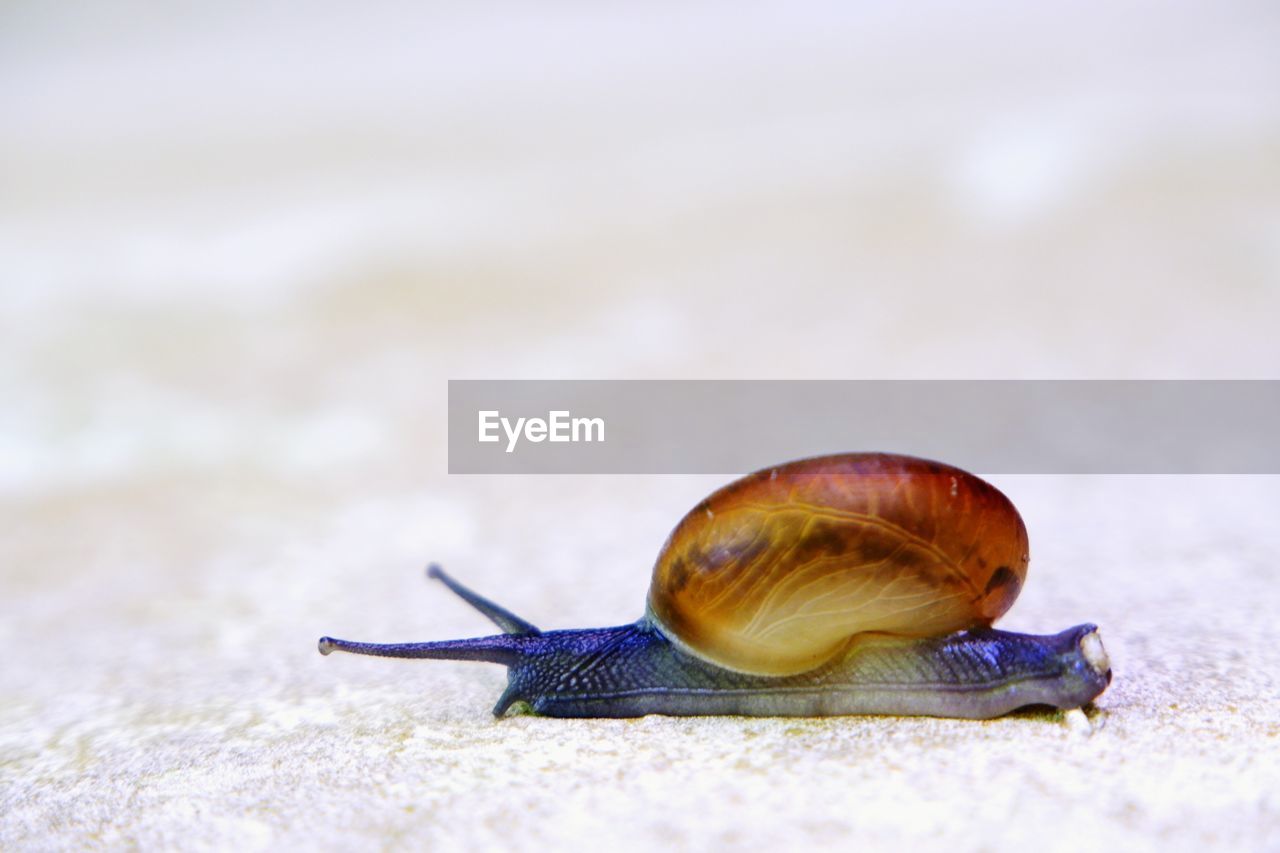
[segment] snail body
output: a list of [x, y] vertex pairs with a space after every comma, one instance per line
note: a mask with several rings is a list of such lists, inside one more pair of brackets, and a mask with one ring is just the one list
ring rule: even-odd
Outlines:
[[1077, 708], [1099, 695], [1111, 680], [1110, 666], [1094, 625], [1084, 624], [1047, 637], [992, 630], [990, 625], [1011, 606], [1023, 584], [1029, 560], [1025, 526], [1009, 499], [985, 481], [954, 467], [907, 456], [867, 453], [812, 458], [764, 469], [727, 485], [703, 500], [677, 524], [656, 560], [644, 615], [633, 624], [607, 628], [543, 632], [458, 583], [434, 566], [428, 571], [501, 627], [502, 635], [462, 640], [400, 644], [367, 644], [322, 637], [319, 649], [385, 656], [488, 661], [508, 666], [508, 687], [493, 711], [500, 716], [518, 702], [547, 716], [586, 717], [723, 714], [770, 716], [889, 714], [989, 718], [1029, 705]]

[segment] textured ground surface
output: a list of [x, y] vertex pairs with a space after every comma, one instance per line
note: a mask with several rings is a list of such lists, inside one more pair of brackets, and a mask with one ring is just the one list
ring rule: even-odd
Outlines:
[[674, 521], [721, 479], [684, 477], [446, 477], [444, 380], [449, 378], [1273, 377], [1280, 358], [1278, 16], [1267, 6], [1171, 6], [1126, 12], [911, 11], [725, 7], [629, 13], [511, 9], [497, 17], [373, 9], [362, 18], [263, 19], [233, 3], [188, 21], [18, 5], [7, 10], [0, 45], [5, 115], [0, 300], [0, 848], [323, 847], [757, 849], [905, 844], [921, 850], [1275, 848], [1280, 834], [1280, 478], [1010, 477], [995, 479], [1025, 514], [1034, 553], [1028, 585], [1003, 626], [1038, 633], [1089, 620], [1101, 624], [1117, 678], [1087, 719], [1033, 713], [985, 723], [920, 719], [562, 721], [489, 716], [504, 679], [498, 667], [318, 656], [318, 635], [403, 641], [478, 634], [490, 626], [420, 574], [428, 558], [545, 628], [614, 624], [639, 615], [652, 558]]

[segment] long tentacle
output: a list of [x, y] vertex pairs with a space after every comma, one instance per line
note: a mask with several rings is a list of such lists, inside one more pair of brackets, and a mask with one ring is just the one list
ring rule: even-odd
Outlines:
[[505, 634], [487, 637], [414, 643], [379, 644], [348, 641], [330, 637], [322, 637], [318, 644], [319, 651], [325, 655], [338, 651], [365, 655], [404, 658], [456, 660], [488, 662], [511, 666], [518, 661], [527, 637]]

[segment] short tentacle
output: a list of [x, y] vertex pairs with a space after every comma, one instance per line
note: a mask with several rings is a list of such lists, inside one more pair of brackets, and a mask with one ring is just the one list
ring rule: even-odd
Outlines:
[[441, 581], [449, 589], [484, 615], [507, 634], [533, 636], [541, 634], [540, 630], [534, 625], [459, 583], [445, 572], [438, 564], [432, 563], [427, 567], [427, 577]]

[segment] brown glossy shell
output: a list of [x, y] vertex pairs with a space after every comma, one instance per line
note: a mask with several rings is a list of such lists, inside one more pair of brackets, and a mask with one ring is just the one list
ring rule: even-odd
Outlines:
[[868, 631], [926, 637], [990, 624], [1011, 606], [1025, 578], [1029, 557], [1026, 529], [1013, 504], [996, 488], [969, 473], [941, 463], [899, 455], [864, 453], [806, 459], [755, 472], [720, 489], [696, 506], [676, 526], [657, 559], [648, 598], [649, 615], [677, 643], [722, 666], [745, 672], [780, 675], [807, 671], [844, 649], [853, 635]]

